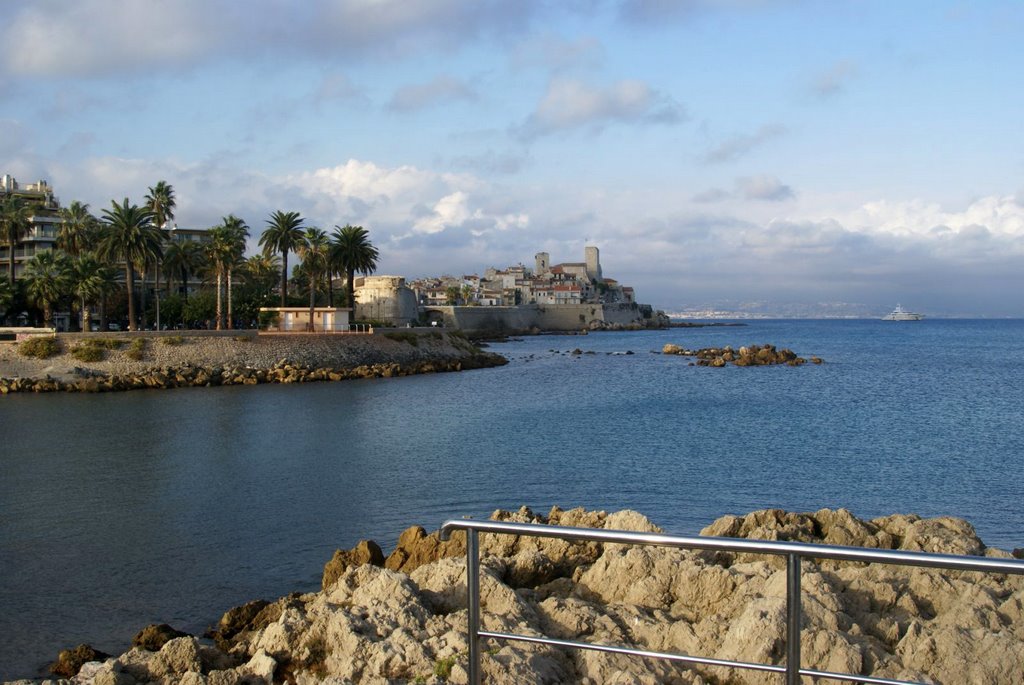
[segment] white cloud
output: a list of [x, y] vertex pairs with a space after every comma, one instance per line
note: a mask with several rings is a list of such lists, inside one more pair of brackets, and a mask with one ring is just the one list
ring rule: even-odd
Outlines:
[[515, 48], [511, 57], [513, 65], [520, 68], [540, 67], [556, 73], [582, 68], [595, 68], [604, 61], [605, 52], [600, 40], [591, 36], [584, 36], [569, 41], [551, 33], [532, 37]]
[[597, 132], [611, 123], [654, 124], [671, 124], [682, 121], [685, 117], [684, 109], [672, 99], [652, 89], [645, 83], [635, 80], [623, 80], [604, 88], [592, 86], [575, 79], [556, 78], [549, 83], [547, 91], [536, 109], [518, 129], [518, 135], [526, 141], [545, 135], [582, 128]]
[[691, 197], [691, 201], [700, 204], [721, 202], [732, 197], [732, 194], [720, 188], [711, 188], [704, 191], [698, 192]]
[[741, 134], [721, 142], [705, 154], [703, 158], [706, 163], [718, 163], [734, 161], [768, 141], [783, 135], [787, 132], [786, 127], [780, 124], [768, 124], [761, 127], [752, 134]]
[[[862, 232], [887, 234], [904, 237], [930, 238], [963, 231], [975, 226], [985, 226], [994, 237], [1024, 238], [1024, 209], [1014, 196], [987, 196], [975, 199], [961, 211], [947, 211], [936, 203], [914, 200], [898, 202], [883, 200], [864, 203], [860, 208], [841, 217], [844, 222]], [[946, 229], [936, 231], [937, 226]]]
[[736, 184], [738, 190], [747, 200], [778, 201], [788, 200], [796, 197], [793, 189], [775, 177], [767, 175], [738, 178]]
[[401, 112], [408, 112], [439, 104], [461, 100], [473, 100], [477, 99], [477, 93], [462, 80], [446, 75], [439, 75], [427, 83], [403, 86], [394, 93], [388, 105], [389, 109]]
[[810, 87], [813, 94], [821, 98], [825, 98], [835, 96], [844, 90], [849, 82], [857, 76], [858, 70], [856, 64], [847, 60], [841, 60], [825, 71], [816, 75], [813, 80]]
[[225, 36], [231, 35], [219, 21], [226, 14], [215, 6], [208, 16], [203, 12], [204, 4], [198, 0], [183, 0], [172, 2], [119, 2], [112, 0], [82, 0], [72, 3], [44, 0], [40, 2], [18, 4], [13, 11], [8, 7], [8, 20], [0, 35], [6, 47], [6, 65], [12, 74], [47, 76], [77, 76], [137, 71], [155, 64], [188, 63], [224, 44]]
[[299, 4], [282, 0], [257, 0], [241, 3], [230, 0], [148, 0], [144, 2], [117, 0], [37, 0], [5, 7], [5, 23], [0, 29], [0, 43], [5, 45], [7, 58], [0, 69], [16, 76], [108, 76], [194, 65], [212, 56], [262, 60], [269, 52], [284, 57], [298, 55], [356, 61], [372, 56], [404, 56], [430, 49], [453, 50], [473, 41], [517, 35], [526, 28], [541, 3], [529, 0], [509, 4], [500, 0], [374, 0], [308, 0]]

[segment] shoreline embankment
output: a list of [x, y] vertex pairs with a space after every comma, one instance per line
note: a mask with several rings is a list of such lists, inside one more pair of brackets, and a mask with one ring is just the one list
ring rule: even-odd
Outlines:
[[483, 351], [459, 333], [454, 331], [399, 329], [368, 334], [258, 334], [242, 331], [216, 335], [185, 332], [180, 334], [148, 333], [72, 334], [36, 339], [51, 347], [44, 359], [24, 355], [23, 343], [0, 343], [0, 394], [24, 392], [102, 392], [144, 389], [329, 381], [389, 377], [500, 366], [508, 362], [502, 356]]
[[[386, 556], [373, 541], [363, 540], [350, 550], [338, 550], [324, 568], [321, 591], [251, 602], [229, 610], [202, 638], [178, 632], [168, 625], [149, 625], [135, 636], [131, 650], [111, 658], [84, 645], [62, 653], [53, 672], [80, 685], [295, 683], [441, 684], [467, 682], [466, 535], [457, 532], [448, 541], [415, 525], [402, 533], [395, 550]], [[512, 535], [481, 536], [481, 629], [493, 632], [544, 635], [563, 640], [622, 645], [635, 649], [777, 665], [784, 663], [787, 573], [784, 559], [764, 555], [631, 546]], [[1024, 576], [809, 559], [802, 564], [802, 664], [807, 668], [916, 682], [1018, 684], [1024, 656]], [[924, 518], [903, 513], [864, 521], [842, 509], [807, 513], [764, 510], [715, 520], [700, 535], [787, 541], [1002, 558], [1021, 556], [985, 546], [965, 520], [950, 517]], [[563, 649], [521, 642], [490, 641], [482, 656], [483, 677], [487, 683], [665, 683], [695, 685], [723, 682], [759, 685], [778, 682], [775, 674], [635, 658], [607, 652]], [[517, 511], [495, 511], [493, 520], [656, 533], [661, 530], [640, 513], [553, 509], [543, 516], [524, 507]]]

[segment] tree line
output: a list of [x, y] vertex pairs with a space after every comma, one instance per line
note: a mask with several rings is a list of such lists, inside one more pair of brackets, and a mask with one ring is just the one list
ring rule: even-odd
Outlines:
[[[276, 294], [280, 306], [309, 306], [311, 323], [313, 308], [319, 304], [335, 307], [334, 277], [345, 276], [344, 303], [354, 306], [354, 275], [374, 273], [379, 255], [363, 226], [340, 225], [330, 234], [316, 226], [306, 226], [299, 212], [273, 211], [258, 241], [261, 253], [244, 257], [251, 229], [244, 220], [231, 213], [206, 232], [205, 241], [177, 240], [168, 225], [173, 221], [176, 204], [174, 187], [162, 180], [150, 188], [142, 205], [115, 201], [97, 217], [91, 213], [89, 205], [76, 201], [58, 211], [60, 220], [55, 249], [42, 251], [27, 259], [21, 279], [15, 277], [15, 246], [32, 232], [31, 216], [42, 208], [40, 202], [13, 194], [0, 198], [0, 243], [8, 246], [8, 279], [0, 279], [0, 308], [9, 320], [24, 307], [33, 306], [40, 310], [44, 325], [52, 323], [56, 306], [69, 309], [73, 327], [80, 316], [83, 330], [90, 330], [94, 307], [99, 309], [100, 328], [106, 331], [108, 318], [126, 318], [129, 331], [147, 327], [152, 314], [163, 326], [207, 325], [218, 330], [253, 324], [260, 307], [272, 306]], [[155, 282], [156, 299], [147, 306], [145, 282], [151, 277]], [[188, 285], [192, 278], [201, 278], [205, 287], [190, 297]], [[288, 258], [291, 252], [300, 258], [289, 279]], [[141, 278], [142, 288], [136, 288], [136, 276]], [[159, 297], [166, 284], [167, 297]]]

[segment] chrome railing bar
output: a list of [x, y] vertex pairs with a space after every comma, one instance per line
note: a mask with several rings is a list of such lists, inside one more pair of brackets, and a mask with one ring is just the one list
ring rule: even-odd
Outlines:
[[[511, 640], [656, 658], [675, 661], [784, 673], [787, 685], [801, 685], [800, 675], [873, 685], [921, 685], [916, 683], [864, 676], [818, 671], [800, 668], [801, 601], [800, 563], [802, 558], [817, 559], [823, 558], [871, 563], [881, 563], [993, 573], [1024, 574], [1024, 560], [889, 550], [729, 538], [681, 536], [600, 529], [583, 529], [537, 524], [467, 520], [448, 520], [443, 525], [440, 532], [441, 540], [448, 540], [454, 530], [463, 529], [467, 535], [467, 595], [469, 651], [469, 684], [480, 684], [480, 644], [482, 638]], [[680, 548], [782, 555], [787, 556], [787, 617], [786, 622], [787, 666], [727, 661], [603, 645], [557, 640], [553, 638], [506, 634], [480, 630], [479, 563], [479, 532], [634, 545], [654, 545]]]
[[476, 685], [481, 682], [480, 661], [480, 593], [479, 544], [477, 530], [467, 530], [467, 584], [469, 659], [469, 667], [468, 671], [469, 683]]
[[801, 663], [801, 570], [800, 566], [801, 558], [797, 553], [789, 553], [787, 557], [787, 609], [786, 632], [786, 685], [801, 685], [800, 671]]
[[446, 541], [454, 530], [462, 529], [501, 534], [522, 535], [530, 537], [549, 537], [578, 541], [664, 546], [688, 549], [698, 549], [759, 554], [787, 555], [793, 553], [808, 559], [833, 559], [869, 563], [879, 563], [993, 573], [1024, 574], [1024, 560], [865, 548], [776, 541], [766, 541], [719, 537], [681, 536], [601, 529], [584, 529], [547, 525], [465, 519], [446, 521], [441, 529], [441, 539]]
[[712, 666], [729, 667], [777, 673], [782, 674], [786, 673], [786, 667], [777, 665], [748, 662], [742, 662], [661, 652], [646, 650], [639, 650], [625, 647], [556, 639], [539, 636], [531, 636], [485, 631], [480, 631], [479, 635], [484, 638], [490, 638], [511, 641], [517, 641], [568, 648], [572, 648], [643, 657]]
[[876, 677], [851, 674], [845, 674], [835, 673], [810, 669], [800, 669], [802, 675], [809, 676], [816, 679], [827, 679], [871, 685], [924, 685], [916, 682], [889, 679]]

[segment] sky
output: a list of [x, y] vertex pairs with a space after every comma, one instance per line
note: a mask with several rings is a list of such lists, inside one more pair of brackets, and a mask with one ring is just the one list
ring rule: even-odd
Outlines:
[[748, 303], [849, 303], [882, 316], [898, 304], [930, 315], [1024, 316], [1024, 2], [726, 0], [29, 0], [5, 3], [0, 35], [0, 170], [24, 183], [47, 179], [62, 202], [87, 201], [95, 213], [126, 197], [141, 204], [149, 186], [164, 179], [176, 190], [178, 226], [206, 228], [232, 212], [249, 223], [251, 253], [271, 211], [298, 211], [309, 226], [363, 225], [381, 252], [377, 273], [407, 276], [480, 273], [550, 253], [552, 262], [582, 261], [584, 245], [599, 245], [604, 274], [636, 288], [638, 299], [671, 312], [690, 307], [742, 308]]

